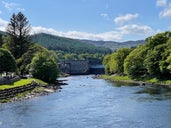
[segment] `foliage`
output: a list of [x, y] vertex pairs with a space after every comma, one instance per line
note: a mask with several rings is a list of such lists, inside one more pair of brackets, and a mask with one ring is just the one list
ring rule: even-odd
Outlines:
[[50, 58], [48, 54], [44, 52], [45, 53], [40, 53], [36, 54], [36, 56], [32, 59], [31, 66], [31, 72], [33, 76], [34, 77], [42, 80], [46, 82], [50, 82], [51, 83], [55, 81], [59, 73], [59, 70], [57, 65], [52, 58]]
[[49, 49], [49, 50], [60, 51], [58, 50], [63, 51], [66, 53], [74, 53], [78, 54], [87, 53], [93, 54], [98, 53], [110, 53], [111, 51], [110, 49], [102, 47], [98, 47], [92, 44], [87, 44], [82, 42], [78, 40], [67, 38], [55, 36], [47, 34], [41, 33], [42, 34], [37, 34], [32, 36], [32, 40], [33, 42], [37, 42], [42, 45]]
[[120, 48], [122, 49], [118, 49], [117, 51], [110, 55], [105, 56], [104, 60], [103, 58], [103, 63], [105, 66], [105, 72], [109, 74], [115, 74], [113, 73], [123, 74], [124, 72], [124, 68], [123, 64], [124, 66], [124, 61], [127, 56], [132, 50], [133, 49], [127, 48]]
[[22, 75], [25, 74], [29, 73], [29, 67], [32, 60], [35, 55], [40, 52], [44, 52], [48, 53], [48, 50], [45, 48], [37, 44], [31, 44], [28, 50], [27, 49], [27, 53], [26, 51], [18, 60], [17, 58], [17, 65], [19, 68]]
[[0, 34], [0, 48], [2, 48], [3, 42], [3, 35]]
[[[106, 69], [111, 73], [109, 74], [118, 73], [118, 71], [123, 71], [120, 69], [124, 69], [124, 73], [129, 76], [129, 77], [138, 79], [141, 78], [141, 80], [146, 78], [150, 78], [167, 79], [171, 77], [171, 32], [165, 32], [163, 33], [159, 33], [146, 39], [146, 43], [145, 45], [141, 45], [139, 46], [129, 53], [129, 52], [123, 56], [123, 52], [121, 49], [115, 52], [110, 55], [107, 55], [103, 60], [103, 65], [104, 63]], [[124, 57], [122, 59], [118, 57], [119, 55]], [[122, 68], [123, 66], [124, 65], [124, 68]], [[124, 59], [124, 63], [123, 62]]]
[[17, 59], [22, 56], [22, 54], [26, 52], [28, 50], [30, 43], [30, 34], [29, 36], [30, 31], [30, 27], [29, 22], [25, 16], [20, 12], [17, 14], [13, 14], [10, 20], [10, 22], [7, 27], [6, 29], [8, 34], [9, 34], [9, 38], [7, 38], [5, 46], [10, 50], [16, 59]]
[[121, 42], [111, 41], [100, 41], [102, 40], [98, 41], [86, 40], [80, 40], [81, 42], [89, 44], [92, 44], [96, 46], [99, 46], [111, 49], [113, 51], [115, 51], [120, 48], [128, 48], [132, 47], [132, 48], [137, 46], [138, 45], [143, 44], [146, 42], [144, 40], [130, 41]]
[[108, 55], [104, 56], [103, 62], [102, 62], [105, 67], [105, 74], [110, 74], [110, 69], [109, 64], [111, 56], [109, 53]]
[[65, 60], [83, 60], [88, 59], [90, 64], [93, 65], [103, 64], [102, 63], [102, 61], [105, 54], [103, 53], [97, 53], [93, 54], [89, 53], [83, 53], [79, 54], [75, 53], [69, 53], [62, 51], [58, 51], [56, 52], [57, 56], [57, 62]]
[[138, 77], [143, 75], [146, 74], [146, 70], [143, 63], [144, 59], [145, 55], [146, 57], [146, 53], [147, 49], [143, 46], [145, 45], [142, 45], [132, 51], [126, 58], [124, 64], [124, 73], [131, 77]]
[[0, 72], [5, 72], [3, 71], [8, 72], [15, 72], [17, 69], [16, 62], [13, 56], [8, 50], [0, 48]]

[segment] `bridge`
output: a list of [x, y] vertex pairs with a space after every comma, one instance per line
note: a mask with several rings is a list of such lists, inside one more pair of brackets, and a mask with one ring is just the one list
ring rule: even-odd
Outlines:
[[98, 66], [92, 66], [90, 65], [88, 60], [68, 60], [66, 61], [61, 61], [59, 64], [59, 66], [61, 73], [66, 73], [72, 75], [79, 75], [94, 74], [103, 74], [104, 72], [104, 67], [102, 65]]

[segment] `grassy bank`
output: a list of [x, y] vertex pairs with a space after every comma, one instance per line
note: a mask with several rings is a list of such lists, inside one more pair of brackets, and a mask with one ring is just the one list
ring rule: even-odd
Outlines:
[[13, 88], [26, 85], [32, 82], [33, 81], [35, 81], [40, 84], [43, 85], [48, 84], [38, 79], [32, 78], [28, 78], [30, 79], [22, 79], [18, 81], [13, 83], [14, 84], [4, 85], [0, 85], [0, 90], [6, 89]]
[[121, 81], [119, 82], [133, 83], [137, 83], [142, 84], [143, 83], [150, 84], [165, 85], [171, 85], [171, 80], [164, 80], [156, 78], [145, 78], [141, 79], [143, 78], [137, 79], [132, 79], [127, 76], [112, 75], [102, 75], [101, 78], [115, 82], [116, 81], [117, 82]]
[[[19, 100], [28, 99], [32, 97], [41, 95], [48, 94], [45, 92], [45, 88], [43, 87], [37, 87], [32, 90], [21, 93], [16, 94], [14, 97], [10, 98], [8, 98], [0, 100], [0, 104], [1, 103], [11, 102]], [[40, 84], [41, 85], [46, 85], [48, 84], [38, 79], [32, 78], [28, 78], [30, 79], [22, 79], [18, 81], [13, 83], [14, 84], [6, 85], [0, 85], [0, 90], [9, 89], [19, 87], [30, 84], [33, 80], [34, 81]]]

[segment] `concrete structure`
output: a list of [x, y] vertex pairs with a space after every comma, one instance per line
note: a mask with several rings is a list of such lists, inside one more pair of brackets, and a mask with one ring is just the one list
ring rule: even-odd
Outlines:
[[91, 66], [89, 70], [89, 73], [92, 74], [104, 74], [105, 73], [104, 66], [102, 65], [97, 65], [95, 66]]
[[66, 61], [63, 61], [59, 63], [59, 67], [61, 72], [64, 73], [70, 74], [72, 75], [76, 75], [89, 74], [89, 68], [90, 70], [89, 61], [87, 60], [70, 60]]

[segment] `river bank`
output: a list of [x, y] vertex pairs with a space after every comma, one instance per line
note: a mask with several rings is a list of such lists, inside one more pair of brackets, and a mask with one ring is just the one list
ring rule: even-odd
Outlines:
[[134, 79], [134, 80], [130, 78], [127, 76], [111, 75], [98, 75], [93, 78], [100, 78], [114, 82], [117, 82], [128, 83], [136, 85], [140, 85], [144, 86], [145, 85], [157, 85], [166, 86], [171, 88], [171, 80], [160, 80], [156, 78], [146, 79], [142, 79], [138, 80]]
[[[51, 93], [58, 91], [61, 91], [59, 90], [63, 88], [60, 86], [65, 85], [67, 84], [62, 81], [64, 80], [57, 80], [55, 84], [45, 84], [47, 85], [42, 84], [35, 82], [37, 83], [32, 83], [35, 84], [31, 86], [35, 86], [34, 87], [28, 90], [27, 89], [20, 93], [20, 92], [15, 94], [14, 92], [16, 91], [14, 90], [18, 88], [14, 88], [11, 90], [11, 88], [8, 92], [8, 88], [5, 93], [5, 98], [1, 99], [0, 102], [1, 103], [13, 102], [17, 101], [21, 101], [36, 97], [50, 94]], [[12, 95], [11, 97], [11, 92], [12, 90]]]
[[[62, 90], [59, 94], [58, 92], [45, 96], [40, 96], [40, 97], [22, 101], [23, 102], [16, 102], [5, 104], [0, 104], [0, 128], [62, 128], [86, 128], [84, 127], [91, 128], [144, 128], [170, 128], [171, 124], [171, 116], [170, 112], [171, 104], [171, 93], [153, 94], [136, 93], [150, 87], [148, 86], [134, 86], [130, 87], [123, 84], [119, 88], [116, 83], [101, 79], [93, 79], [91, 75], [87, 76], [81, 75], [83, 76], [71, 76], [59, 79], [66, 80], [67, 86], [62, 86]], [[161, 90], [163, 91], [163, 87]]]

